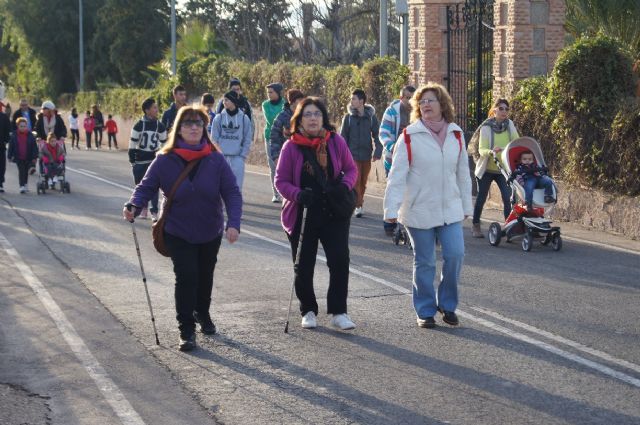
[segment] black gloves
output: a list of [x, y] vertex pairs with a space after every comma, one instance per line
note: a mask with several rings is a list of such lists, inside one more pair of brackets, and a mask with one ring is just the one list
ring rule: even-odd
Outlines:
[[315, 201], [315, 196], [312, 190], [303, 190], [298, 194], [297, 198], [297, 202], [304, 205], [305, 207], [309, 207], [312, 206]]

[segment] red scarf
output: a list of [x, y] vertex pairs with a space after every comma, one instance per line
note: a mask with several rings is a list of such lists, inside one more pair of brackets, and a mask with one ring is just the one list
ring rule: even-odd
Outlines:
[[293, 143], [301, 146], [310, 147], [317, 149], [324, 142], [325, 142], [330, 138], [331, 134], [329, 131], [322, 129], [319, 135], [315, 137], [310, 136], [306, 133], [297, 132], [292, 135], [291, 139]]
[[206, 143], [201, 150], [193, 150], [182, 148], [174, 148], [172, 151], [174, 152], [187, 162], [198, 159], [202, 158], [210, 154], [212, 150], [210, 143]]

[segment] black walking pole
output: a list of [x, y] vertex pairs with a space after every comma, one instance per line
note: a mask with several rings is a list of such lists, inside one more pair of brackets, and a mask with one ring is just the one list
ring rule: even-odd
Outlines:
[[305, 230], [306, 223], [306, 219], [308, 208], [305, 206], [303, 209], [301, 229], [298, 244], [294, 266], [294, 277], [291, 288], [290, 297], [288, 308], [287, 319], [285, 324], [284, 333], [288, 333], [289, 321], [290, 314], [295, 284], [295, 273], [296, 267], [299, 267], [300, 258], [303, 241], [303, 237]]
[[[143, 283], [150, 312], [153, 329], [155, 336], [157, 346], [160, 344], [156, 327], [155, 320], [152, 307], [148, 289], [147, 284], [146, 276], [144, 270], [137, 236], [135, 228], [134, 220], [130, 220], [131, 225], [133, 237], [138, 258], [142, 276]], [[128, 209], [131, 210], [131, 206], [127, 206]]]

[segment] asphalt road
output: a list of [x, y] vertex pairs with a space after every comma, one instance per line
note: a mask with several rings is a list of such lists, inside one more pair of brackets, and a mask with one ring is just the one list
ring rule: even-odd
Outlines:
[[340, 332], [329, 328], [324, 299], [328, 280], [326, 265], [318, 260], [315, 281], [321, 309], [317, 330], [302, 330], [295, 312], [288, 335], [283, 330], [292, 276], [290, 253], [279, 220], [279, 206], [272, 203], [266, 170], [250, 167], [245, 179], [242, 233], [237, 244], [223, 243], [215, 276], [212, 314], [220, 333], [212, 338], [198, 335], [198, 350], [188, 354], [178, 352], [173, 295], [173, 276], [170, 261], [154, 252], [150, 242], [150, 221], [136, 221], [161, 345], [156, 347], [130, 226], [119, 217], [133, 183], [125, 152], [71, 151], [67, 162], [71, 194], [34, 194], [17, 194], [16, 167], [9, 163], [4, 194], [0, 196], [0, 389], [0, 422], [69, 424], [80, 423], [369, 424], [639, 424], [640, 420], [640, 255], [635, 249], [611, 249], [609, 236], [582, 231], [579, 239], [568, 237], [561, 252], [537, 246], [528, 254], [516, 243], [490, 247], [486, 239], [472, 239], [466, 222], [466, 255], [461, 284], [460, 327], [452, 328], [439, 321], [435, 331], [417, 328], [410, 298], [412, 254], [408, 248], [393, 245], [382, 233], [381, 198], [367, 196], [364, 219], [352, 219], [349, 313], [358, 326], [354, 332]]

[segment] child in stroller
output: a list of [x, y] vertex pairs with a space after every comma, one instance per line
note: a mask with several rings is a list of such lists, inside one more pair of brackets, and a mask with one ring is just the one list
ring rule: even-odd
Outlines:
[[495, 222], [490, 225], [488, 238], [491, 245], [498, 246], [502, 237], [506, 237], [508, 242], [518, 237], [523, 237], [522, 248], [525, 252], [532, 250], [534, 239], [542, 239], [542, 245], [551, 245], [555, 252], [562, 248], [562, 241], [559, 227], [552, 225], [552, 221], [545, 217], [545, 208], [548, 214], [554, 207], [557, 197], [557, 190], [553, 181], [546, 173], [547, 169], [540, 147], [536, 141], [529, 137], [521, 137], [509, 143], [502, 152], [502, 161], [498, 161], [497, 155], [493, 154], [493, 158], [501, 172], [505, 177], [513, 190], [512, 203], [512, 211], [502, 227], [499, 223]]
[[43, 193], [44, 195], [46, 189], [56, 190], [56, 185], [60, 179], [60, 192], [69, 192], [69, 184], [65, 179], [65, 162], [64, 141], [56, 139], [54, 132], [50, 132], [47, 137], [47, 141], [40, 141], [39, 151], [40, 165], [40, 177], [37, 186], [38, 194]]

